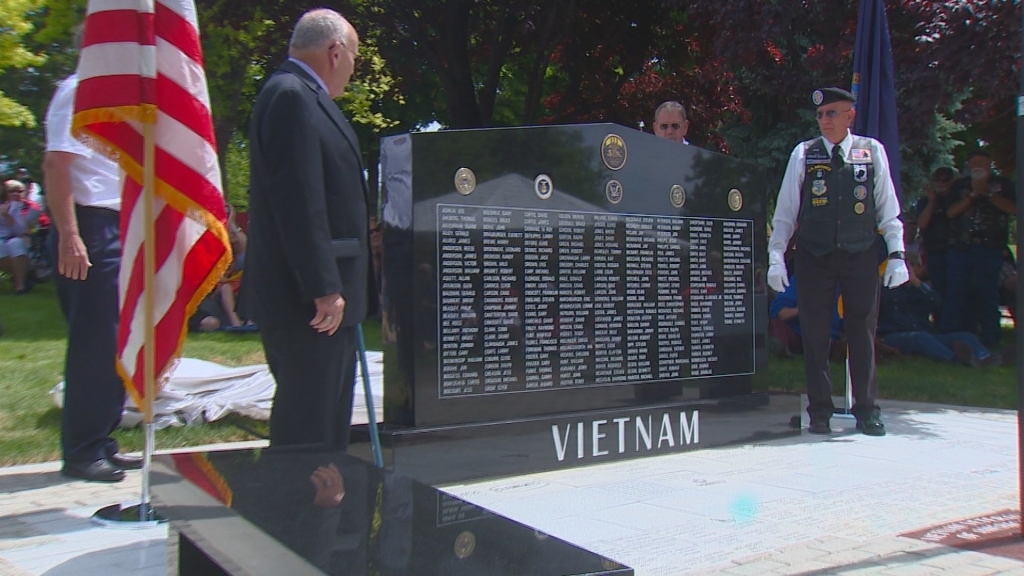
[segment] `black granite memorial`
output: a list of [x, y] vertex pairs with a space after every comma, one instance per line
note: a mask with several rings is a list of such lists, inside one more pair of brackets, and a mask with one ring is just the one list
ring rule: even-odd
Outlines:
[[381, 146], [383, 254], [384, 424], [381, 430], [389, 467], [432, 483], [518, 473], [739, 442], [792, 433], [787, 419], [799, 410], [798, 397], [760, 394], [766, 374], [766, 178], [759, 166], [612, 124], [411, 133], [384, 139]]
[[[191, 576], [238, 574], [298, 576], [304, 574], [423, 576], [494, 575], [633, 575], [630, 568], [503, 517], [425, 485], [343, 453], [280, 448], [167, 455], [156, 458], [152, 474], [152, 502], [179, 536], [178, 573]], [[337, 474], [327, 474], [331, 481], [313, 484], [311, 475], [332, 465]]]

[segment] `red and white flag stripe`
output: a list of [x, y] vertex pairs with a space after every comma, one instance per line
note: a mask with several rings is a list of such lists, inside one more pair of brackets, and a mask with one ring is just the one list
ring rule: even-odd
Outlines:
[[[144, 406], [143, 349], [147, 329], [154, 329], [155, 371], [158, 385], [179, 355], [186, 335], [188, 318], [225, 272], [232, 258], [226, 230], [223, 195], [195, 8], [192, 0], [89, 0], [78, 75], [73, 132], [119, 162], [127, 175], [121, 205], [122, 261], [119, 283], [120, 320], [118, 339], [118, 367], [137, 406]], [[154, 222], [144, 221], [142, 197], [144, 152], [143, 125], [147, 123], [154, 124], [155, 160]], [[154, 327], [145, 326], [144, 238], [146, 226], [154, 226], [156, 271], [152, 289]]]

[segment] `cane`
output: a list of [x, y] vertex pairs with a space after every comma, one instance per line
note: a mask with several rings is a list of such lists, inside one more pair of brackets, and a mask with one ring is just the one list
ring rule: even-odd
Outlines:
[[362, 326], [359, 323], [358, 330], [359, 359], [361, 368], [366, 407], [368, 416], [368, 425], [375, 465], [380, 468], [383, 468], [383, 461], [382, 452], [377, 425], [367, 360], [366, 355], [366, 349]]

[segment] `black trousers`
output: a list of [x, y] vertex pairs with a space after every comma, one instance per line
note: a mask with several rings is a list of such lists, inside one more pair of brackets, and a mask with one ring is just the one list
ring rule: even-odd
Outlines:
[[812, 420], [827, 420], [833, 414], [829, 361], [831, 320], [837, 284], [842, 294], [844, 330], [849, 350], [850, 373], [854, 400], [853, 412], [859, 420], [874, 410], [877, 393], [874, 340], [877, 321], [880, 284], [878, 269], [878, 239], [869, 249], [854, 253], [836, 250], [817, 257], [798, 245], [795, 262], [797, 285], [797, 300], [804, 352], [805, 372], [809, 404], [807, 411]]
[[[86, 246], [91, 264], [85, 280], [71, 280], [55, 272], [54, 277], [59, 299], [68, 327], [68, 340], [65, 364], [65, 388], [62, 415], [62, 445], [64, 462], [74, 464], [88, 464], [111, 455], [118, 450], [117, 442], [109, 437], [120, 421], [125, 401], [125, 389], [116, 369], [118, 319], [118, 275], [120, 262], [119, 213], [114, 210], [77, 206], [76, 211], [80, 235]], [[55, 226], [48, 239], [51, 259], [55, 266], [58, 261], [57, 248], [59, 244], [58, 233]]]
[[270, 420], [270, 442], [272, 446], [297, 445], [316, 445], [346, 450], [349, 442], [358, 337], [357, 327], [342, 327], [332, 336], [316, 332], [306, 324], [286, 327], [261, 327], [261, 335], [269, 366], [277, 384]]

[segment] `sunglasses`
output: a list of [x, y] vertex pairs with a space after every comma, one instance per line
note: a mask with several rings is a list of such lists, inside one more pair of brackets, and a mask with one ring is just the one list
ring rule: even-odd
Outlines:
[[661, 131], [667, 131], [670, 127], [674, 130], [678, 130], [682, 127], [680, 123], [662, 123], [658, 125]]
[[837, 110], [819, 111], [816, 113], [816, 117], [819, 121], [824, 118], [831, 120], [835, 119], [838, 115], [843, 113], [850, 112], [852, 108], [844, 110]]

